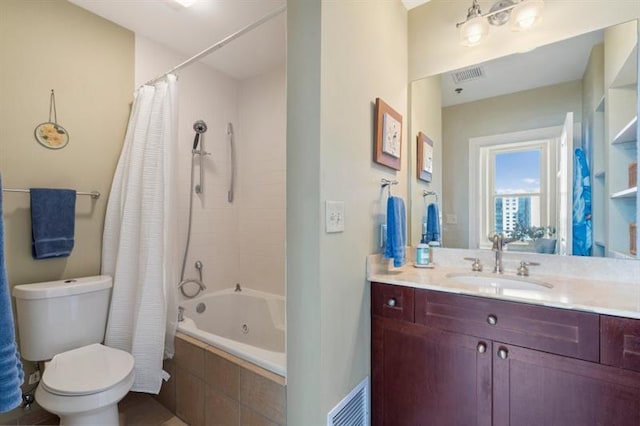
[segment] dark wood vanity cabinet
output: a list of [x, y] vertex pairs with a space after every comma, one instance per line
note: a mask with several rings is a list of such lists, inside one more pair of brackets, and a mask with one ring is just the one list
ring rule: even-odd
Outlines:
[[[624, 366], [638, 366], [640, 334], [639, 321], [602, 316], [595, 314], [382, 284], [372, 283], [372, 424], [394, 426], [452, 425], [544, 426], [603, 425], [640, 426], [640, 374]], [[602, 346], [603, 362], [607, 344], [613, 361], [600, 364], [601, 340], [608, 343]], [[413, 306], [413, 316], [406, 312]]]
[[[372, 342], [372, 411], [373, 425], [490, 425], [491, 403], [491, 362], [490, 347], [484, 342], [472, 336], [457, 334], [396, 320], [373, 317], [372, 322], [373, 329]], [[485, 345], [485, 353], [478, 352], [479, 345]]]

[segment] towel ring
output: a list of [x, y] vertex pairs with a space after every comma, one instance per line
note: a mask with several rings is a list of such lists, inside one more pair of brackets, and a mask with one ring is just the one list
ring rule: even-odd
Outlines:
[[436, 204], [439, 204], [437, 192], [433, 191], [423, 190], [423, 197], [425, 200], [426, 203], [426, 197], [429, 196], [435, 196]]

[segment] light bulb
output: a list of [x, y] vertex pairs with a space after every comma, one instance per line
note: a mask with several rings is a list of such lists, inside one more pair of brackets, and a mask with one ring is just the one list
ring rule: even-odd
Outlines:
[[467, 46], [473, 46], [479, 43], [489, 32], [489, 25], [486, 19], [480, 16], [468, 20], [461, 25], [459, 31], [461, 44]]
[[541, 18], [544, 7], [544, 0], [523, 0], [515, 6], [511, 13], [511, 31], [523, 31], [528, 29], [535, 25]]

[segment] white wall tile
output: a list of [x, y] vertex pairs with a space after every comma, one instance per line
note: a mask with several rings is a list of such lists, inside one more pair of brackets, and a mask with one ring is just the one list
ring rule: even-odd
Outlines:
[[[201, 64], [193, 64], [181, 72], [179, 78], [179, 143], [177, 160], [179, 193], [177, 199], [179, 222], [179, 243], [182, 248], [186, 244], [192, 157], [192, 146], [195, 135], [192, 126], [195, 120], [203, 119], [209, 128], [202, 138], [206, 152], [212, 153], [204, 158], [204, 193], [194, 194], [191, 242], [184, 277], [197, 278], [197, 273], [194, 264], [197, 259], [203, 262], [204, 281], [208, 292], [229, 288], [238, 283], [245, 287], [284, 295], [285, 181], [286, 148], [285, 73], [284, 66], [260, 76], [241, 82], [236, 81]], [[186, 58], [140, 36], [136, 36], [136, 80], [139, 84], [171, 68]], [[233, 203], [228, 202], [230, 167], [230, 145], [226, 125], [233, 122], [236, 146], [236, 196]], [[197, 156], [194, 171], [194, 185], [199, 182], [200, 162]], [[183, 261], [181, 256], [176, 262], [180, 269]]]

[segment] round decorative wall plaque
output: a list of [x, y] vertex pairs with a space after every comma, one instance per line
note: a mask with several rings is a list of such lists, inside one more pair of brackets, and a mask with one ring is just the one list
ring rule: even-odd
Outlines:
[[60, 149], [65, 147], [69, 141], [69, 134], [62, 126], [57, 123], [57, 116], [54, 91], [52, 88], [50, 99], [50, 106], [49, 121], [37, 125], [34, 132], [36, 140], [45, 147], [51, 149]]

